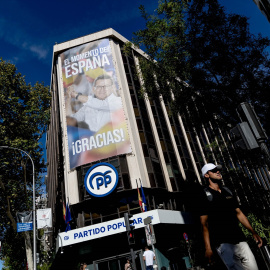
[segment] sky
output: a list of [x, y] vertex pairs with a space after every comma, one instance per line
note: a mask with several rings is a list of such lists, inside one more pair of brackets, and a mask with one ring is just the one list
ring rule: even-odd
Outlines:
[[[0, 0], [1, 4], [0, 15], [0, 55], [4, 60], [8, 60], [15, 64], [20, 72], [26, 76], [26, 81], [33, 84], [37, 81], [42, 82], [49, 86], [50, 82], [53, 45], [96, 32], [111, 27], [129, 40], [132, 38], [132, 33], [144, 27], [144, 21], [140, 16], [138, 6], [143, 3], [149, 11], [156, 9], [158, 0], [140, 0], [130, 1], [122, 0], [110, 1], [106, 0], [92, 1], [80, 0], [82, 1], [60, 0], [52, 1], [12, 0], [6, 1]], [[230, 12], [240, 13], [250, 18], [251, 32], [258, 33], [259, 30], [265, 35], [269, 35], [269, 24], [267, 20], [261, 13], [252, 0], [222, 0], [220, 1]]]
[[[44, 82], [45, 85], [50, 85], [53, 47], [55, 43], [60, 43], [96, 32], [108, 28], [112, 28], [131, 41], [134, 32], [144, 27], [144, 21], [141, 17], [138, 7], [143, 4], [150, 13], [153, 10], [157, 7], [158, 0], [136, 0], [132, 1], [124, 0], [116, 0], [112, 1], [104, 0], [95, 1], [83, 0], [79, 1], [61, 0], [34, 1], [30, 0], [0, 0], [0, 57], [5, 60], [15, 64], [19, 72], [24, 75], [27, 83]], [[262, 33], [262, 35], [270, 37], [270, 24], [254, 3], [252, 0], [219, 0], [228, 12], [240, 14], [249, 17], [250, 31], [255, 34]], [[2, 269], [2, 265], [0, 260], [0, 269]]]

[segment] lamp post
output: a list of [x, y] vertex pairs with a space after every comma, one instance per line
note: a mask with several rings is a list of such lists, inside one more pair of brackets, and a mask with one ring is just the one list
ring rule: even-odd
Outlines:
[[0, 146], [0, 148], [10, 149], [17, 150], [22, 152], [30, 158], [32, 164], [33, 174], [33, 210], [33, 269], [36, 270], [36, 227], [35, 218], [36, 216], [35, 211], [36, 213], [35, 204], [35, 170], [34, 163], [30, 155], [26, 152], [25, 151], [18, 148], [7, 146]]

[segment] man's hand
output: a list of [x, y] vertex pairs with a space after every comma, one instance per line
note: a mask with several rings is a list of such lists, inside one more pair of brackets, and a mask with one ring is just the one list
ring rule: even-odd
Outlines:
[[261, 245], [262, 247], [263, 241], [259, 235], [255, 232], [253, 234], [254, 239], [255, 239], [256, 243], [260, 249]]
[[250, 223], [247, 218], [239, 208], [236, 208], [236, 212], [238, 220], [242, 223], [241, 224], [251, 232], [255, 240], [258, 245], [259, 249], [262, 246], [263, 242], [261, 238], [255, 231], [252, 227]]
[[210, 248], [211, 249], [206, 249], [205, 253], [205, 257], [206, 257], [209, 263], [210, 264], [214, 263], [213, 256], [214, 255], [212, 249]]
[[74, 90], [74, 86], [73, 85], [69, 85], [71, 86], [68, 86], [66, 93], [69, 98], [76, 98], [77, 94], [78, 93]]

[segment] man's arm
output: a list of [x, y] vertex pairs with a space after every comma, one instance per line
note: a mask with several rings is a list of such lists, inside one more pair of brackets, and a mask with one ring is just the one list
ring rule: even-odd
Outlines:
[[202, 215], [204, 216], [200, 216], [200, 221], [202, 226], [203, 232], [203, 237], [205, 245], [205, 256], [209, 261], [210, 264], [212, 262], [213, 252], [211, 248], [210, 242], [210, 238], [208, 226], [208, 215]]
[[251, 232], [255, 240], [258, 245], [258, 247], [261, 247], [263, 242], [261, 238], [252, 227], [250, 223], [247, 218], [240, 209], [241, 208], [236, 208], [236, 214], [239, 221], [243, 226]]
[[156, 260], [155, 254], [152, 250], [153, 256], [153, 260]]
[[[72, 98], [76, 98], [77, 97], [77, 93], [75, 92], [74, 87], [75, 86], [71, 85], [67, 87], [65, 97], [65, 106], [67, 116], [74, 114], [72, 110], [71, 101], [72, 103]], [[86, 103], [88, 99], [88, 96], [83, 96], [79, 95], [80, 100], [78, 99], [76, 99], [83, 103]]]
[[76, 92], [73, 85], [69, 85], [71, 86], [68, 86], [67, 91], [67, 95], [71, 98], [75, 98], [82, 103], [86, 103], [88, 100], [88, 96], [83, 95], [80, 93]]

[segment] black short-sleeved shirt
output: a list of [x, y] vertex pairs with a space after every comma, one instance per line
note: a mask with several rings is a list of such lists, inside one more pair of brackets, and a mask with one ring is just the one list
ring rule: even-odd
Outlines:
[[[201, 203], [199, 207], [199, 212], [200, 216], [208, 215], [208, 225], [210, 236], [210, 241], [211, 245], [217, 246], [222, 243], [230, 243], [235, 244], [245, 240], [245, 237], [240, 227], [239, 226], [239, 222], [236, 215], [236, 208], [240, 208], [234, 196], [225, 189], [221, 187], [221, 193], [208, 187], [206, 192], [204, 189], [204, 195], [202, 198]], [[209, 192], [207, 197], [207, 192]]]

